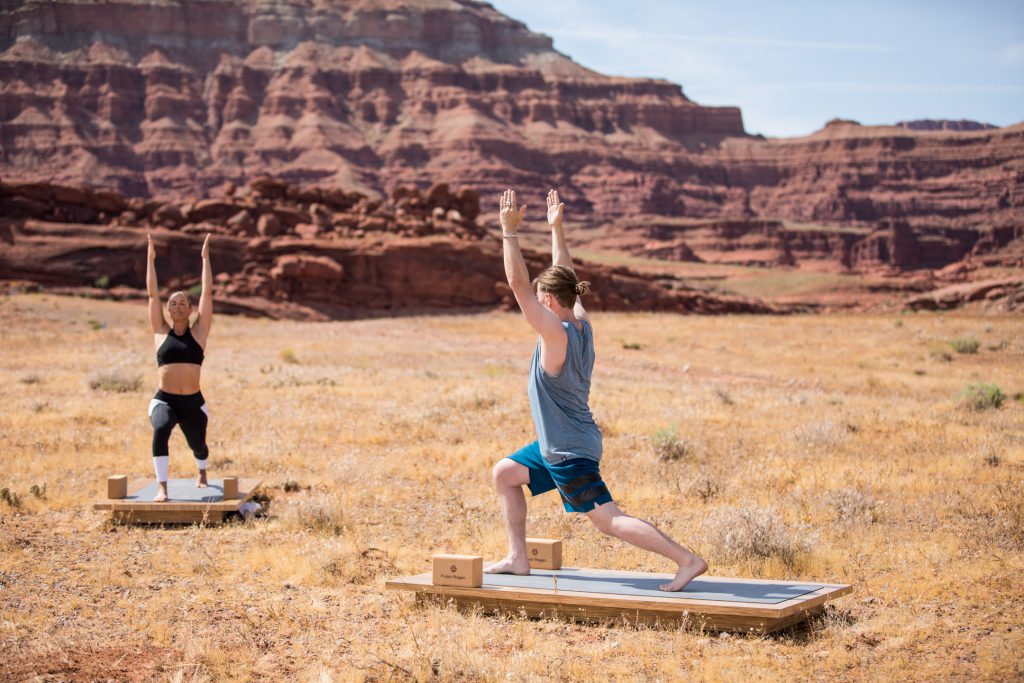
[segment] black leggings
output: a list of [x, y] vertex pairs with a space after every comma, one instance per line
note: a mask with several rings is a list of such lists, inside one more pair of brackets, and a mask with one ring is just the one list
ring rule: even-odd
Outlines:
[[154, 429], [152, 447], [152, 457], [169, 456], [169, 438], [175, 425], [180, 425], [187, 442], [197, 460], [206, 460], [210, 452], [206, 443], [206, 435], [208, 420], [205, 401], [200, 391], [189, 395], [171, 394], [158, 389], [149, 407], [150, 420]]

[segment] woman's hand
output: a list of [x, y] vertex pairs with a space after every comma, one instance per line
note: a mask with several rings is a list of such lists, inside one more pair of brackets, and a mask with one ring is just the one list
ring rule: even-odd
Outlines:
[[204, 241], [201, 252], [201, 258], [205, 259], [209, 258], [209, 244], [211, 235], [212, 234], [208, 233]]
[[564, 204], [560, 202], [559, 196], [556, 190], [551, 189], [547, 196], [547, 218], [549, 225], [552, 229], [561, 229], [563, 220]]
[[147, 232], [148, 250], [147, 256], [150, 262], [155, 262], [156, 254], [155, 247], [153, 243], [151, 235]]
[[507, 190], [501, 195], [499, 206], [499, 221], [504, 235], [514, 234], [524, 216], [526, 208], [525, 205], [517, 210], [515, 192], [511, 190]]

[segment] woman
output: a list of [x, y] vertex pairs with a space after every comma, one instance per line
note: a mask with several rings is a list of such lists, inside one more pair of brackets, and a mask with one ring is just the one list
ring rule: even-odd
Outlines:
[[170, 435], [175, 425], [180, 425], [198, 467], [197, 488], [207, 487], [207, 462], [209, 451], [206, 441], [208, 413], [200, 388], [200, 374], [213, 314], [212, 275], [209, 257], [209, 233], [202, 246], [202, 292], [198, 303], [199, 314], [195, 324], [190, 327], [189, 322], [193, 308], [189, 295], [183, 291], [174, 292], [167, 301], [167, 311], [172, 324], [167, 324], [160, 304], [155, 266], [156, 253], [152, 238], [148, 235], [148, 263], [146, 280], [149, 299], [149, 310], [159, 374], [159, 388], [149, 406], [149, 416], [154, 430], [152, 452], [158, 487], [154, 502], [168, 501], [167, 487]]
[[509, 545], [508, 557], [484, 570], [490, 573], [530, 574], [525, 545], [526, 500], [522, 487], [526, 484], [534, 496], [557, 488], [566, 511], [584, 513], [601, 532], [662, 555], [678, 565], [674, 580], [660, 586], [663, 591], [680, 591], [695, 577], [707, 571], [707, 562], [663, 534], [648, 522], [626, 515], [618, 508], [600, 475], [599, 464], [602, 453], [602, 437], [588, 406], [591, 375], [594, 361], [593, 329], [579, 296], [589, 291], [589, 283], [577, 280], [562, 229], [564, 207], [553, 189], [547, 196], [547, 215], [552, 237], [552, 266], [531, 283], [515, 234], [527, 207], [517, 209], [515, 193], [508, 189], [500, 199], [499, 216], [503, 234], [504, 264], [508, 282], [527, 322], [540, 336], [530, 370], [529, 399], [538, 440], [498, 462], [493, 469], [493, 480], [500, 499]]

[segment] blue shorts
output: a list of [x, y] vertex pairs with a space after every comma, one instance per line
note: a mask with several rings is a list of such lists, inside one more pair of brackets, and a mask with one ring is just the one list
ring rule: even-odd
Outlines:
[[587, 458], [574, 458], [555, 465], [549, 464], [543, 457], [536, 441], [506, 457], [528, 468], [529, 472], [529, 488], [533, 497], [557, 488], [566, 511], [583, 513], [590, 512], [597, 505], [613, 501], [612, 496], [601, 478], [598, 461]]

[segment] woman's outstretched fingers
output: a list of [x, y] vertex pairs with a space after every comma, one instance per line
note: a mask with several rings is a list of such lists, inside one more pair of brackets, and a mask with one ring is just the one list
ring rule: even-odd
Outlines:
[[202, 247], [201, 254], [201, 258], [207, 258], [209, 255], [209, 244], [211, 236], [211, 233], [207, 233]]

